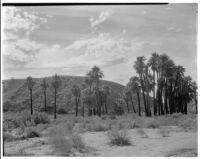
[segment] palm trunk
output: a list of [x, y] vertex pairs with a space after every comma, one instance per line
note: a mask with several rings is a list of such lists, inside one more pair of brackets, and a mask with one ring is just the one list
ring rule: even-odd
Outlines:
[[75, 96], [76, 109], [76, 118], [78, 115], [78, 100]]
[[137, 93], [138, 103], [138, 115], [141, 116], [141, 112], [140, 101], [139, 93]]
[[129, 113], [129, 109], [128, 100], [126, 103], [128, 113]]
[[160, 101], [161, 111], [161, 115], [164, 115], [163, 103], [162, 96], [163, 98], [162, 89], [161, 87], [160, 94]]
[[31, 112], [31, 116], [33, 114], [33, 110], [32, 101], [32, 89], [30, 89], [30, 100]]
[[198, 114], [197, 102], [196, 91], [195, 94], [195, 104], [196, 110], [196, 114]]
[[154, 115], [156, 115], [157, 114], [156, 103], [155, 90], [155, 71], [153, 71], [154, 85], [153, 90], [153, 94], [154, 108]]
[[46, 98], [46, 91], [44, 91], [44, 109], [46, 113], [47, 111]]
[[55, 87], [55, 92], [54, 96], [55, 94], [54, 98], [55, 96], [54, 101], [54, 119], [56, 119], [57, 118], [56, 113], [56, 99], [57, 91]]
[[82, 107], [83, 111], [82, 109], [83, 118], [84, 116], [84, 102], [82, 105], [83, 109]]
[[131, 102], [134, 113], [136, 113], [133, 102], [132, 95], [130, 95]]
[[168, 94], [167, 90], [168, 92], [167, 87], [167, 80], [165, 83], [165, 95], [164, 99], [165, 105], [165, 111], [167, 115], [169, 113], [168, 109], [167, 96], [167, 92]]
[[143, 100], [144, 102], [145, 114], [147, 117], [147, 113], [146, 102], [144, 90], [144, 86], [142, 76], [140, 74], [140, 81], [142, 88]]

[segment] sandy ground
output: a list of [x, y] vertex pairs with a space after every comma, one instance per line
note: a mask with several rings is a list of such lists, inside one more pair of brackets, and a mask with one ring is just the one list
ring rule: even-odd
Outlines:
[[[188, 157], [197, 155], [197, 132], [191, 131], [185, 131], [178, 127], [165, 127], [170, 133], [168, 137], [163, 137], [160, 132], [160, 129], [143, 129], [149, 137], [145, 138], [140, 135], [137, 129], [132, 129], [128, 131], [131, 141], [132, 145], [128, 146], [113, 146], [109, 144], [109, 140], [106, 132], [88, 132], [82, 135], [84, 141], [86, 145], [93, 149], [89, 153], [81, 154], [76, 154], [79, 156], [103, 156], [108, 157], [110, 156], [115, 157], [119, 156], [121, 157], [142, 156], [146, 157], [153, 156], [184, 156]], [[35, 138], [24, 140], [5, 143], [5, 153], [10, 155], [14, 155], [20, 151], [25, 154], [29, 156], [53, 156], [54, 154], [51, 146], [47, 144], [47, 138]]]

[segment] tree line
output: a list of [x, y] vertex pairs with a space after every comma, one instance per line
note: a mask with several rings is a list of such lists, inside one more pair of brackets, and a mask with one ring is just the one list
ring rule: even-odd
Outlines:
[[[121, 93], [121, 97], [112, 103], [116, 108], [124, 103], [126, 106], [128, 114], [130, 111], [130, 106], [131, 104], [134, 113], [138, 113], [139, 117], [143, 114], [143, 110], [145, 116], [160, 115], [176, 113], [182, 113], [187, 114], [188, 107], [188, 103], [194, 100], [197, 114], [197, 85], [190, 76], [185, 76], [185, 69], [183, 66], [177, 65], [174, 62], [169, 56], [165, 54], [161, 54], [153, 53], [148, 60], [143, 56], [137, 57], [134, 63], [133, 67], [136, 71], [137, 75], [130, 78], [124, 89]], [[84, 117], [86, 107], [89, 115], [98, 115], [100, 118], [102, 114], [108, 114], [108, 98], [111, 91], [109, 86], [101, 86], [100, 82], [104, 75], [98, 66], [94, 66], [86, 75], [85, 83], [80, 86], [78, 85], [73, 85], [71, 88], [71, 92], [74, 97], [75, 109], [75, 113], [77, 117], [79, 113], [80, 115], [79, 108], [81, 104], [81, 113]], [[53, 76], [50, 86], [45, 78], [42, 81], [40, 85], [43, 93], [44, 99], [44, 111], [47, 112], [46, 95], [46, 91], [49, 86], [53, 87], [54, 93], [54, 117], [56, 120], [57, 108], [57, 94], [62, 82], [61, 78], [57, 74]], [[33, 113], [32, 91], [35, 83], [32, 77], [28, 77], [26, 81], [28, 88], [30, 92], [30, 104], [31, 116]], [[137, 109], [135, 108], [134, 103], [134, 96], [137, 100]], [[144, 109], [141, 106], [141, 96], [143, 101]], [[122, 112], [124, 108], [118, 110]], [[153, 99], [153, 106], [151, 103]]]
[[[75, 108], [75, 112], [76, 116], [78, 116], [80, 103], [82, 107], [82, 111], [81, 113], [84, 117], [85, 105], [88, 110], [89, 115], [98, 115], [100, 118], [102, 114], [108, 114], [108, 109], [107, 102], [108, 96], [110, 93], [110, 87], [108, 86], [103, 86], [101, 87], [100, 83], [100, 79], [102, 79], [104, 75], [103, 74], [99, 67], [95, 66], [85, 75], [87, 76], [84, 83], [80, 86], [75, 84], [71, 88], [71, 92], [74, 97]], [[40, 84], [44, 99], [44, 111], [47, 112], [47, 101], [46, 103], [47, 95], [47, 91], [48, 87], [52, 87], [54, 91], [54, 119], [58, 118], [57, 117], [57, 94], [62, 82], [61, 78], [57, 75], [58, 74], [54, 75], [50, 85], [47, 81], [45, 77]], [[26, 80], [26, 84], [30, 93], [30, 108], [31, 116], [33, 113], [33, 103], [32, 94], [35, 83], [35, 82], [31, 76], [28, 76]]]
[[[131, 103], [133, 107], [134, 113], [135, 110], [132, 99], [132, 95], [136, 94], [138, 102], [138, 115], [141, 116], [140, 96], [139, 95], [141, 92], [143, 100], [145, 116], [160, 115], [176, 113], [180, 113], [187, 114], [188, 107], [188, 103], [194, 100], [195, 102], [196, 112], [197, 114], [197, 86], [196, 82], [192, 81], [191, 77], [185, 75], [185, 68], [180, 65], [176, 65], [172, 59], [168, 55], [164, 54], [160, 55], [154, 52], [148, 60], [143, 56], [138, 57], [134, 63], [133, 67], [138, 75], [131, 77], [124, 90], [123, 94], [123, 98], [126, 103], [129, 112], [128, 104]], [[150, 101], [151, 97], [150, 96], [151, 91], [153, 95], [153, 110]]]

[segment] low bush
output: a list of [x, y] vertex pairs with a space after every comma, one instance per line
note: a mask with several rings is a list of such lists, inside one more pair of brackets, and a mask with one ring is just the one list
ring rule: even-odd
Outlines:
[[145, 121], [144, 126], [146, 128], [159, 128], [159, 124], [158, 121], [157, 121], [154, 119], [147, 119], [149, 120]]
[[3, 132], [3, 141], [8, 142], [16, 140], [16, 137], [12, 135], [12, 134], [7, 132]]
[[72, 135], [72, 137], [73, 147], [79, 150], [79, 151], [85, 149], [85, 145], [80, 135], [81, 134], [76, 133]]
[[69, 156], [74, 153], [73, 148], [79, 151], [83, 151], [81, 150], [85, 149], [85, 145], [79, 133], [75, 133], [73, 132], [73, 128], [70, 123], [66, 123], [68, 124], [62, 124], [52, 127], [49, 134], [48, 141], [52, 146], [57, 154], [57, 155], [62, 156]]
[[56, 153], [59, 153], [56, 155], [63, 156], [68, 156], [70, 155], [72, 151], [71, 150], [73, 146], [72, 140], [70, 138], [66, 138], [65, 136], [57, 134], [55, 134], [48, 138], [48, 141], [53, 148]]
[[170, 135], [170, 131], [165, 128], [161, 128], [163, 129], [160, 129], [160, 133], [162, 137], [169, 137]]
[[146, 132], [142, 129], [138, 129], [137, 132], [142, 138], [148, 138], [149, 137]]
[[113, 145], [122, 146], [127, 145], [131, 145], [131, 143], [130, 139], [128, 135], [128, 133], [126, 129], [120, 130], [116, 128], [114, 128], [109, 131], [108, 132], [108, 136], [111, 144]]
[[32, 127], [29, 127], [25, 129], [25, 132], [24, 136], [25, 138], [29, 138], [40, 137], [41, 135], [36, 129]]

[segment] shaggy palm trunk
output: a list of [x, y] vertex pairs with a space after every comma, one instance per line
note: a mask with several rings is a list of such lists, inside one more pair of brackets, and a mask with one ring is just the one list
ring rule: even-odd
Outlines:
[[30, 89], [30, 102], [31, 112], [31, 116], [33, 114], [33, 110], [32, 101], [32, 89]]
[[56, 119], [57, 118], [56, 113], [56, 99], [57, 93], [57, 89], [55, 87], [55, 91], [54, 94], [55, 92], [54, 97], [54, 119]]
[[144, 90], [143, 80], [141, 74], [140, 76], [140, 81], [142, 88], [143, 100], [144, 102], [145, 114], [147, 117], [147, 113], [146, 102]]
[[108, 113], [107, 102], [107, 95], [105, 98], [105, 113], [107, 114]]
[[128, 113], [129, 113], [129, 105], [127, 100], [126, 104]]
[[75, 98], [76, 108], [75, 112], [76, 110], [76, 118], [78, 115], [78, 100], [79, 99]]
[[184, 114], [187, 114], [187, 102], [185, 100], [184, 110]]
[[141, 111], [140, 102], [140, 98], [139, 93], [137, 93], [138, 103], [138, 115], [141, 116]]
[[164, 115], [163, 103], [162, 96], [163, 96], [162, 93], [162, 89], [161, 87], [160, 94], [160, 105], [161, 111], [161, 115]]
[[132, 95], [130, 95], [131, 102], [134, 113], [136, 113], [136, 111], [134, 107], [133, 98], [132, 100]]
[[154, 82], [153, 91], [153, 95], [154, 109], [154, 115], [158, 114], [157, 113], [156, 101], [155, 92], [155, 71], [153, 71], [153, 78]]
[[168, 94], [167, 96], [168, 92], [167, 87], [167, 82], [166, 80], [165, 87], [165, 98], [164, 96], [165, 109], [166, 114], [168, 114], [169, 113], [168, 108], [167, 98]]
[[82, 105], [82, 114], [84, 118], [84, 102]]
[[196, 91], [195, 94], [195, 104], [196, 110], [196, 114], [198, 114], [197, 102]]
[[44, 109], [46, 113], [47, 111], [46, 98], [46, 91], [44, 91]]

